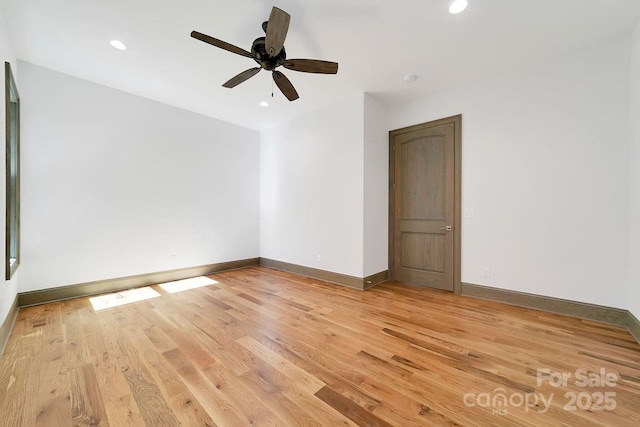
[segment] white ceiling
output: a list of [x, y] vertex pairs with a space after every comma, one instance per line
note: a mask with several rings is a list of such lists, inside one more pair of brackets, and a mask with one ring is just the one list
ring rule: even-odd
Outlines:
[[[640, 0], [471, 0], [467, 10], [459, 15], [448, 14], [448, 0], [53, 0], [3, 0], [16, 54], [19, 59], [151, 99], [259, 130], [329, 104], [354, 92], [369, 92], [387, 102], [405, 102], [443, 89], [475, 82], [629, 32], [640, 19]], [[289, 58], [310, 58], [336, 61], [340, 63], [339, 75], [316, 75], [283, 70], [297, 88], [301, 98], [290, 104], [275, 87], [275, 98], [271, 99], [272, 81], [269, 73], [263, 72], [233, 89], [221, 88], [222, 83], [242, 71], [255, 66], [253, 61], [190, 38], [190, 31], [197, 30], [249, 50], [254, 39], [263, 35], [261, 23], [267, 19], [273, 4], [292, 14], [291, 24], [285, 45]], [[129, 48], [120, 52], [109, 45], [111, 39], [121, 39]], [[402, 78], [415, 73], [420, 79], [409, 85], [404, 84]], [[272, 105], [265, 109], [257, 104], [267, 99]]]

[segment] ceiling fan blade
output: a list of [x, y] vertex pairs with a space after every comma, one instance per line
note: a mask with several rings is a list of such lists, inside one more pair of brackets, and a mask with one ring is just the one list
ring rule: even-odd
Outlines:
[[288, 30], [290, 21], [290, 15], [286, 12], [274, 6], [272, 9], [267, 26], [265, 45], [267, 53], [272, 57], [278, 56], [283, 47]]
[[292, 59], [284, 61], [283, 66], [288, 69], [301, 72], [326, 74], [336, 74], [338, 70], [338, 63], [327, 61], [308, 59]]
[[253, 55], [249, 52], [243, 49], [231, 44], [207, 35], [196, 31], [191, 31], [191, 37], [225, 50], [246, 57], [253, 58]]
[[261, 67], [255, 67], [257, 68], [252, 68], [245, 71], [237, 75], [222, 85], [224, 87], [228, 88], [232, 88], [247, 80], [257, 74], [261, 69]]
[[299, 98], [299, 96], [296, 90], [292, 84], [289, 80], [285, 75], [278, 71], [275, 70], [271, 73], [273, 74], [273, 78], [275, 82], [278, 87], [289, 101], [293, 101]]

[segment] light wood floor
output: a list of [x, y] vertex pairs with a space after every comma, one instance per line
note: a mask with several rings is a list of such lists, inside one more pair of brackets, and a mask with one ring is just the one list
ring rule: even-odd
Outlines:
[[[441, 425], [566, 425], [571, 426], [640, 425], [640, 346], [621, 328], [391, 283], [364, 292], [352, 290], [258, 267], [209, 276], [216, 284], [171, 294], [157, 285], [151, 288], [162, 296], [95, 312], [88, 297], [23, 309], [0, 363], [0, 424], [4, 426], [129, 425], [166, 426], [260, 425], [325, 426], [348, 425], [384, 426]], [[613, 385], [577, 387], [577, 371], [618, 376]], [[549, 382], [563, 372], [572, 375], [565, 386], [553, 387]], [[538, 369], [548, 369], [538, 386]], [[578, 398], [572, 410], [571, 392]]]

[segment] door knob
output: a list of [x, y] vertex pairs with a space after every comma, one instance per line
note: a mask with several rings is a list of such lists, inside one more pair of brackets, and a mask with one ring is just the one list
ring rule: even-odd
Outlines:
[[452, 226], [447, 226], [445, 227], [441, 227], [440, 230], [444, 230], [448, 232], [452, 231]]

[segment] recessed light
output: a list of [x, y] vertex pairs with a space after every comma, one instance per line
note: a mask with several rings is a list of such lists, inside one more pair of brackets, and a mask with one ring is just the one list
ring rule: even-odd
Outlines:
[[113, 47], [119, 50], [126, 50], [126, 47], [123, 42], [122, 42], [118, 40], [112, 40], [110, 43], [112, 47]]
[[463, 11], [467, 8], [468, 4], [468, 0], [455, 0], [450, 4], [449, 11], [452, 14], [457, 14]]
[[407, 75], [403, 78], [403, 82], [406, 84], [409, 84], [417, 80], [419, 76], [412, 74], [408, 75]]
[[265, 101], [261, 101], [259, 105], [262, 107], [268, 107], [269, 105], [269, 103]]

